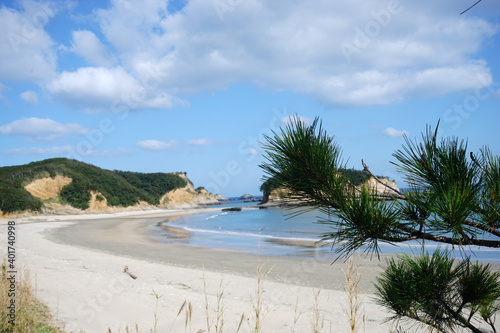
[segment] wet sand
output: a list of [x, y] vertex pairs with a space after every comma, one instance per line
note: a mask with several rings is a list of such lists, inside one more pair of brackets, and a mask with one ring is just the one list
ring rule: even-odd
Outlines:
[[[182, 245], [172, 245], [161, 241], [161, 237], [156, 229], [161, 228], [158, 224], [169, 219], [170, 212], [163, 216], [136, 216], [124, 218], [113, 218], [81, 221], [75, 220], [75, 224], [56, 229], [46, 234], [47, 238], [57, 243], [77, 246], [111, 254], [146, 260], [162, 264], [184, 267], [245, 276], [254, 276], [259, 262], [271, 270], [268, 276], [270, 280], [310, 287], [343, 290], [344, 275], [342, 271], [345, 267], [345, 263], [341, 260], [334, 262], [325, 259], [271, 256], [263, 256], [234, 252], [224, 249], [203, 248], [199, 247]], [[380, 273], [388, 255], [382, 255], [381, 260], [366, 258], [360, 260], [363, 274], [360, 292], [371, 294], [374, 290], [372, 281]], [[203, 210], [191, 210], [179, 216], [201, 212]], [[184, 237], [190, 237], [187, 232]]]

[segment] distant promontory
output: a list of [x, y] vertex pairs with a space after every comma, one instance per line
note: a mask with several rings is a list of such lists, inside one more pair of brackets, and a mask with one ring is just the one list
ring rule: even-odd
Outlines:
[[[351, 184], [358, 188], [364, 186], [375, 192], [381, 200], [391, 200], [399, 195], [391, 189], [399, 190], [398, 185], [392, 180], [383, 176], [376, 176], [376, 178], [363, 170], [348, 169], [344, 171]], [[262, 204], [271, 204], [275, 205], [300, 203], [301, 202], [289, 189], [278, 182], [274, 178], [269, 178], [262, 184], [260, 188], [263, 194]]]
[[111, 212], [123, 210], [162, 208], [185, 208], [215, 204], [219, 202], [216, 195], [211, 194], [201, 187], [195, 188], [184, 172], [162, 173], [145, 173], [103, 169], [93, 165], [66, 158], [54, 158], [17, 166], [0, 167], [0, 216], [5, 217], [30, 214], [79, 214], [91, 212]]

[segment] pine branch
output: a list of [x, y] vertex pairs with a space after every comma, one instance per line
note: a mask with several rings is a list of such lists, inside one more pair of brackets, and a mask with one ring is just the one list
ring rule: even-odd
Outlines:
[[464, 327], [465, 327], [469, 328], [472, 332], [477, 333], [482, 333], [483, 331], [474, 326], [459, 313], [459, 311], [454, 311], [447, 303], [442, 300], [440, 300], [441, 305], [442, 305], [447, 312], [450, 313], [452, 318], [456, 320]]
[[466, 245], [474, 245], [495, 248], [500, 248], [500, 241], [492, 240], [466, 238], [468, 239], [460, 238], [455, 238], [443, 236], [440, 236], [424, 232], [418, 231], [410, 227], [406, 227], [400, 226], [401, 229], [409, 232], [411, 236], [416, 237], [412, 239], [420, 239], [429, 240], [446, 244], [463, 246]]
[[489, 233], [496, 236], [500, 237], [500, 230], [496, 229], [493, 229], [492, 227], [481, 224], [476, 222], [470, 221], [465, 221], [464, 224], [478, 229]]
[[410, 236], [404, 237], [380, 237], [380, 241], [385, 241], [391, 243], [400, 243], [412, 240], [419, 240], [417, 239], [428, 240], [448, 244], [461, 246], [468, 245], [472, 245], [488, 247], [495, 248], [500, 248], [500, 241], [492, 240], [477, 239], [465, 238], [455, 238], [435, 235], [415, 230], [411, 228], [409, 228], [404, 231], [414, 230], [410, 232]]
[[483, 172], [487, 173], [487, 171], [477, 159], [473, 153], [474, 152], [470, 152], [470, 156], [471, 160], [475, 163], [477, 167], [481, 169]]

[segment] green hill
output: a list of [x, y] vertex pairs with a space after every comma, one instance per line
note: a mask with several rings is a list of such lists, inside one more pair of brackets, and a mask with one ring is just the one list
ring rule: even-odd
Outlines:
[[62, 188], [59, 198], [62, 202], [80, 209], [88, 209], [92, 190], [100, 192], [107, 200], [108, 206], [118, 206], [127, 207], [142, 201], [155, 205], [159, 204], [160, 199], [164, 194], [177, 188], [181, 188], [187, 185], [185, 177], [172, 173], [143, 173], [107, 170], [75, 160], [63, 158], [54, 158], [18, 166], [0, 167], [0, 210], [4, 213], [27, 211], [41, 211], [44, 201], [31, 195], [24, 187], [35, 180], [50, 177], [62, 176], [71, 178], [72, 182]]

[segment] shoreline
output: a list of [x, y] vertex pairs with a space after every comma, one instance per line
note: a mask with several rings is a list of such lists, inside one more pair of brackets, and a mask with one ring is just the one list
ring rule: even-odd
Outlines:
[[[345, 263], [309, 258], [259, 256], [222, 250], [161, 243], [152, 234], [161, 220], [218, 209], [165, 210], [76, 216], [52, 216], [15, 219], [17, 236], [17, 266], [28, 268], [37, 297], [47, 304], [65, 332], [106, 332], [109, 327], [114, 332], [124, 332], [127, 326], [135, 332], [135, 324], [142, 333], [155, 328], [160, 332], [184, 332], [184, 312], [176, 317], [183, 302], [191, 303], [193, 311], [190, 332], [207, 328], [207, 300], [212, 323], [218, 298], [222, 295], [225, 311], [225, 332], [235, 331], [241, 316], [246, 317], [240, 332], [251, 332], [258, 281], [262, 280], [262, 295], [264, 319], [262, 332], [290, 332], [294, 327], [297, 332], [311, 332], [311, 315], [316, 308], [323, 319], [325, 332], [348, 332], [348, 318], [344, 310], [347, 306], [347, 293], [343, 291]], [[382, 270], [386, 258], [393, 255], [382, 255], [381, 260], [360, 259], [360, 295], [363, 299], [364, 319], [364, 333], [389, 332], [392, 324], [383, 322], [390, 314], [372, 302], [373, 280]], [[138, 279], [132, 279], [122, 271], [125, 265]], [[6, 238], [6, 228], [0, 228], [0, 237]], [[2, 227], [8, 219], [0, 221]], [[261, 267], [260, 278], [257, 267]], [[7, 249], [2, 249], [2, 257]]]
[[[267, 278], [273, 281], [308, 287], [337, 290], [343, 290], [342, 284], [343, 276], [335, 278], [333, 284], [330, 276], [332, 272], [341, 272], [345, 267], [345, 263], [341, 260], [334, 262], [330, 259], [311, 257], [277, 256], [259, 255], [235, 251], [229, 249], [204, 247], [192, 245], [172, 244], [162, 241], [163, 236], [158, 234], [155, 229], [160, 229], [159, 224], [164, 222], [163, 218], [172, 219], [204, 212], [220, 210], [216, 209], [191, 210], [182, 212], [173, 212], [161, 213], [157, 216], [130, 216], [126, 222], [117, 216], [106, 219], [91, 220], [83, 223], [77, 219], [76, 223], [45, 233], [45, 237], [52, 242], [65, 245], [70, 245], [95, 251], [168, 265], [212, 271], [219, 273], [246, 276], [255, 272], [258, 262], [272, 269]], [[392, 254], [381, 254], [380, 261], [375, 258], [360, 258], [363, 269], [363, 275], [360, 285], [361, 293], [371, 293], [375, 290], [372, 284], [375, 278], [381, 271], [386, 259], [392, 257]], [[265, 247], [265, 242], [260, 245]]]

